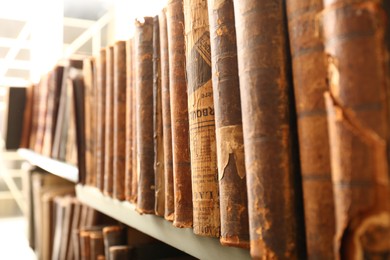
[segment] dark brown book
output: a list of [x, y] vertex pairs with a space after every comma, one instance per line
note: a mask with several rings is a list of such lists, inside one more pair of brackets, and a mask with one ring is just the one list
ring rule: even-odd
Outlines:
[[311, 1], [307, 0], [294, 0], [286, 2], [293, 74], [296, 109], [298, 127], [301, 168], [305, 222], [307, 256], [310, 260], [316, 258], [333, 259], [333, 241], [335, 232], [334, 211], [334, 202], [330, 164], [329, 140], [325, 105], [323, 94], [327, 89], [327, 73], [326, 69], [323, 43], [317, 32], [318, 13], [322, 10], [322, 0]]
[[292, 85], [289, 78], [290, 71], [288, 61], [287, 32], [283, 1], [272, 2], [261, 0], [234, 0], [236, 32], [237, 38], [241, 102], [245, 149], [245, 157], [248, 195], [250, 231], [250, 249], [252, 258], [280, 258], [299, 259], [303, 258], [301, 235], [304, 231], [303, 227], [299, 227], [301, 214], [298, 210], [297, 199], [298, 189], [295, 185], [299, 173], [293, 156], [298, 152], [293, 145], [293, 131], [289, 113], [291, 99]]
[[214, 237], [220, 237], [220, 214], [216, 147], [215, 126], [213, 94], [211, 75], [211, 62], [210, 39], [207, 0], [184, 0], [185, 33], [186, 39], [186, 60], [188, 103], [189, 125], [190, 140], [193, 204], [193, 228], [195, 234]]
[[123, 260], [138, 259], [134, 257], [134, 248], [130, 246], [126, 245], [118, 245], [116, 246], [112, 246], [109, 248], [109, 252], [110, 258], [108, 259], [115, 260]]
[[173, 172], [174, 182], [174, 225], [178, 227], [192, 227], [193, 219], [192, 194], [191, 177], [191, 165], [189, 141], [188, 99], [187, 94], [185, 44], [184, 29], [184, 25], [183, 0], [169, 0], [167, 6], [167, 26], [169, 57], [169, 73], [170, 95], [172, 138]]
[[126, 235], [126, 230], [123, 226], [119, 226], [115, 225], [117, 226], [108, 226], [103, 228], [103, 236], [105, 251], [105, 255], [107, 260], [110, 260], [109, 248], [112, 246], [119, 245], [123, 245], [127, 244]]
[[133, 83], [132, 92], [132, 103], [131, 107], [133, 112], [131, 117], [132, 127], [131, 125], [132, 131], [132, 171], [131, 188], [130, 201], [136, 204], [138, 193], [138, 164], [137, 151], [138, 153], [137, 144], [137, 106], [136, 83], [136, 57], [135, 40], [133, 37], [132, 52], [128, 54], [132, 56], [131, 62], [133, 69], [132, 79]]
[[119, 41], [114, 44], [114, 75], [113, 108], [114, 126], [113, 131], [113, 140], [114, 144], [113, 149], [113, 197], [119, 200], [125, 200], [125, 182], [126, 150], [126, 90], [127, 86], [126, 77], [126, 41]]
[[215, 115], [218, 174], [220, 193], [221, 235], [220, 241], [224, 245], [249, 248], [249, 233], [248, 210], [245, 162], [241, 108], [237, 56], [236, 32], [235, 30], [233, 0], [208, 0], [210, 27], [210, 38], [212, 57], [212, 74]]
[[101, 230], [97, 231], [94, 231], [90, 232], [90, 244], [91, 260], [98, 260], [98, 256], [100, 255], [104, 255], [104, 248], [103, 235]]
[[133, 114], [133, 102], [134, 80], [134, 75], [133, 58], [134, 60], [133, 51], [133, 38], [126, 41], [126, 85], [127, 83], [126, 92], [126, 138], [125, 143], [126, 147], [125, 168], [125, 198], [128, 202], [132, 200], [132, 179], [136, 173], [133, 174], [132, 164], [134, 159], [132, 158], [133, 152]]
[[100, 116], [96, 112], [96, 107], [101, 100], [98, 99], [97, 92], [97, 85], [95, 81], [96, 61], [94, 57], [89, 57], [83, 60], [83, 66], [84, 92], [84, 115], [86, 120], [84, 121], [85, 145], [85, 184], [93, 186], [96, 186], [97, 182], [96, 165], [95, 161], [97, 148], [95, 148], [97, 131], [102, 129], [97, 124], [97, 116]]
[[136, 61], [136, 90], [137, 108], [136, 112], [137, 120], [137, 151], [138, 163], [137, 167], [138, 171], [138, 186], [137, 209], [140, 213], [149, 214], [153, 214], [155, 202], [154, 173], [154, 169], [153, 165], [154, 157], [153, 126], [153, 17], [146, 17], [141, 21], [136, 21], [135, 37]]
[[30, 147], [30, 140], [32, 133], [33, 116], [34, 98], [34, 91], [35, 85], [31, 84], [26, 87], [26, 99], [23, 116], [23, 120], [21, 137], [20, 141], [19, 148], [24, 148], [29, 149]]
[[171, 111], [170, 104], [169, 63], [169, 59], [167, 26], [166, 9], [163, 9], [159, 15], [160, 37], [160, 48], [161, 70], [161, 88], [162, 110], [163, 143], [164, 165], [164, 181], [165, 185], [164, 218], [172, 222], [174, 218], [174, 190], [173, 169], [172, 146]]
[[104, 187], [105, 160], [105, 147], [106, 149], [105, 141], [106, 119], [106, 91], [107, 87], [106, 82], [106, 49], [101, 49], [100, 54], [97, 59], [96, 70], [97, 77], [96, 92], [96, 123], [95, 148], [95, 159], [96, 181], [96, 187], [103, 191]]
[[113, 46], [106, 47], [106, 101], [105, 108], [106, 106], [105, 115], [105, 134], [104, 165], [104, 188], [103, 190], [105, 195], [109, 196], [113, 195], [113, 138], [114, 135], [113, 130], [114, 128], [113, 119], [114, 89], [114, 61], [113, 57], [114, 55]]
[[161, 75], [160, 43], [160, 35], [159, 20], [157, 15], [153, 19], [153, 121], [154, 143], [154, 157], [155, 201], [155, 214], [159, 216], [164, 216], [165, 210], [165, 189], [164, 166], [164, 157], [162, 116]]
[[325, 95], [329, 130], [332, 174], [335, 202], [336, 230], [334, 250], [336, 259], [390, 259], [390, 184], [388, 147], [389, 143], [389, 112], [390, 62], [388, 58], [390, 53], [390, 1], [361, 1], [353, 2], [340, 0], [338, 1], [324, 1], [324, 9], [322, 14], [323, 33], [327, 63], [329, 90]]

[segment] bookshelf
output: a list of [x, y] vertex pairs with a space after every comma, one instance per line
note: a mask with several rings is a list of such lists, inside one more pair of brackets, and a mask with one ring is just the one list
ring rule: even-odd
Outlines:
[[[160, 217], [153, 215], [141, 215], [135, 209], [135, 205], [128, 202], [124, 202], [104, 196], [97, 188], [76, 184], [76, 193], [77, 197], [80, 201], [97, 210], [127, 225], [193, 256], [200, 259], [250, 259], [249, 250], [223, 246], [219, 243], [219, 239], [199, 236], [195, 235], [190, 228], [183, 229], [174, 227], [172, 223]], [[39, 167], [51, 173], [76, 183], [78, 179], [78, 172], [77, 167], [41, 155], [27, 149], [19, 149], [18, 154], [31, 164]]]

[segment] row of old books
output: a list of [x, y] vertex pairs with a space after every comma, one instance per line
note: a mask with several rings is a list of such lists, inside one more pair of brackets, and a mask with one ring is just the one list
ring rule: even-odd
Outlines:
[[[100, 55], [84, 60], [83, 75], [79, 77], [83, 94], [77, 110], [74, 131], [81, 133], [76, 142], [79, 150], [78, 163], [81, 183], [99, 188], [105, 195], [135, 203], [139, 213], [163, 216], [177, 227], [192, 227], [195, 234], [220, 238], [222, 245], [250, 248], [252, 257], [301, 259], [305, 257], [330, 259], [335, 258], [388, 257], [390, 253], [390, 184], [388, 144], [390, 140], [389, 121], [390, 65], [389, 56], [390, 4], [383, 0], [330, 1], [312, 0], [269, 1], [258, 0], [169, 0], [165, 9], [157, 16], [137, 20], [134, 38], [101, 49]], [[35, 126], [35, 147], [45, 147], [40, 137], [51, 121], [46, 119], [46, 124]], [[39, 102], [39, 112], [49, 108], [50, 103], [45, 107]], [[46, 100], [48, 91], [39, 94]], [[61, 115], [58, 111], [56, 130]]]

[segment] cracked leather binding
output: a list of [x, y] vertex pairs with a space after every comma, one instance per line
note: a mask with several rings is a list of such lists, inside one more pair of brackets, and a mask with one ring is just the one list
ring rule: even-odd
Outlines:
[[105, 140], [106, 118], [106, 49], [101, 49], [100, 54], [97, 59], [96, 70], [97, 75], [96, 94], [96, 101], [96, 118], [97, 116], [96, 135], [95, 139], [96, 141], [95, 149], [95, 154], [96, 186], [102, 192], [104, 188], [104, 180], [105, 158]]
[[290, 118], [290, 108], [292, 85], [289, 78], [287, 35], [285, 24], [284, 1], [250, 0], [234, 0], [235, 20], [236, 26], [242, 114], [245, 149], [245, 159], [247, 180], [251, 254], [252, 258], [300, 259], [301, 250], [300, 232], [305, 233], [298, 228], [299, 218], [296, 196], [297, 190], [295, 184], [298, 173], [293, 154], [297, 152], [294, 148], [292, 139], [293, 131]]
[[171, 115], [172, 139], [173, 175], [174, 183], [174, 226], [179, 227], [192, 227], [193, 217], [192, 197], [191, 176], [191, 167], [189, 141], [189, 130], [188, 111], [187, 92], [185, 62], [186, 64], [185, 49], [184, 25], [183, 0], [169, 0], [167, 4], [167, 23], [169, 62], [169, 80]]
[[103, 191], [106, 196], [113, 196], [113, 141], [114, 132], [113, 134], [114, 124], [113, 115], [114, 93], [114, 73], [113, 46], [108, 46], [106, 49], [106, 96], [105, 127], [105, 135], [104, 174], [104, 187]]
[[214, 98], [218, 167], [220, 198], [221, 230], [221, 236], [220, 240], [223, 245], [242, 247], [249, 248], [249, 231], [246, 184], [244, 154], [244, 150], [239, 83], [237, 59], [237, 54], [236, 35], [234, 21], [234, 17], [233, 0], [208, 0], [210, 27], [210, 39], [211, 45], [212, 77]]
[[311, 1], [307, 0], [292, 0], [287, 2], [287, 11], [294, 82], [300, 152], [305, 222], [307, 255], [309, 259], [319, 258], [324, 259], [333, 259], [333, 240], [335, 232], [334, 213], [334, 203], [330, 164], [329, 141], [325, 103], [322, 95], [327, 89], [327, 75], [324, 56], [324, 49], [322, 40], [318, 34], [317, 26], [318, 14], [322, 9], [322, 0]]
[[165, 197], [164, 212], [165, 219], [173, 222], [174, 212], [174, 190], [173, 169], [172, 146], [171, 112], [170, 101], [169, 64], [169, 57], [167, 28], [166, 9], [164, 9], [159, 13], [160, 37], [161, 77], [161, 87], [162, 109], [163, 138], [164, 160]]
[[162, 117], [161, 80], [161, 72], [160, 49], [160, 35], [159, 20], [157, 15], [153, 19], [153, 89], [153, 120], [154, 142], [154, 162], [155, 184], [155, 214], [159, 216], [164, 216], [165, 192], [164, 163], [163, 133]]
[[211, 66], [210, 37], [208, 15], [207, 0], [184, 0], [183, 4], [185, 21], [186, 57], [187, 84], [190, 144], [193, 202], [193, 228], [195, 234], [214, 237], [220, 237], [220, 215], [216, 147], [213, 93], [211, 75]]
[[127, 85], [126, 78], [126, 41], [119, 41], [114, 44], [114, 90], [113, 115], [114, 119], [113, 138], [114, 143], [113, 150], [113, 197], [119, 200], [125, 200], [125, 173], [126, 159], [125, 161], [126, 153], [126, 89]]
[[329, 91], [325, 94], [330, 140], [332, 176], [335, 199], [336, 232], [335, 241], [335, 255], [337, 259], [388, 259], [390, 255], [390, 186], [389, 163], [389, 123], [390, 63], [389, 59], [390, 33], [390, 1], [371, 0], [341, 1], [329, 0], [324, 2], [323, 19], [323, 34], [327, 59], [327, 65], [329, 84]]
[[137, 210], [141, 213], [150, 214], [154, 213], [155, 198], [154, 167], [153, 163], [154, 159], [153, 121], [153, 17], [146, 17], [141, 21], [136, 21], [135, 41], [136, 57], [136, 78], [137, 120], [137, 162], [138, 185]]

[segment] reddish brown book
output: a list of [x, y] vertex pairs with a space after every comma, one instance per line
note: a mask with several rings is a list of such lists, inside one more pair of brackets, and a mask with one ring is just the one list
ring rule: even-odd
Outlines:
[[114, 75], [113, 108], [114, 125], [113, 132], [113, 140], [114, 144], [113, 149], [113, 197], [119, 200], [125, 200], [125, 173], [126, 141], [125, 143], [126, 135], [126, 60], [126, 41], [117, 41], [114, 46]]
[[154, 162], [155, 184], [155, 214], [159, 216], [164, 216], [165, 210], [165, 189], [164, 166], [164, 156], [163, 139], [162, 110], [161, 87], [161, 71], [160, 48], [160, 36], [159, 21], [158, 16], [155, 16], [153, 20], [153, 120], [154, 142]]
[[130, 201], [136, 204], [138, 193], [138, 181], [139, 173], [138, 175], [137, 143], [137, 106], [136, 83], [136, 60], [135, 43], [133, 39], [133, 46], [131, 54], [132, 57], [131, 62], [133, 69], [133, 73], [132, 78], [133, 82], [132, 95], [132, 105], [131, 105], [133, 113], [132, 114], [132, 159], [131, 157], [132, 163], [132, 169], [131, 190]]
[[210, 27], [210, 37], [212, 57], [212, 74], [216, 130], [217, 155], [218, 159], [218, 174], [220, 193], [221, 233], [220, 241], [224, 245], [249, 248], [249, 230], [245, 162], [241, 109], [237, 57], [236, 33], [234, 23], [234, 15], [233, 0], [208, 0]]
[[95, 149], [94, 153], [95, 157], [95, 164], [94, 168], [96, 172], [96, 187], [103, 191], [104, 187], [105, 160], [105, 131], [107, 127], [106, 122], [106, 91], [107, 87], [106, 80], [106, 49], [101, 49], [100, 54], [97, 59], [96, 68], [97, 79], [96, 90], [96, 122]]
[[160, 37], [161, 75], [161, 87], [162, 109], [163, 140], [164, 168], [165, 197], [164, 214], [165, 219], [173, 222], [174, 214], [174, 192], [173, 169], [172, 146], [171, 112], [170, 104], [169, 63], [168, 39], [167, 28], [166, 9], [163, 9], [159, 15]]
[[186, 67], [188, 84], [187, 86], [190, 142], [193, 202], [193, 226], [195, 234], [214, 237], [220, 237], [220, 216], [216, 145], [213, 94], [211, 75], [211, 63], [210, 38], [207, 3], [207, 0], [195, 0], [197, 1], [184, 0], [183, 4], [184, 8], [186, 44]]
[[105, 115], [105, 134], [104, 173], [104, 194], [108, 196], [113, 196], [113, 138], [114, 134], [113, 131], [114, 127], [113, 120], [113, 114], [114, 92], [114, 73], [113, 46], [106, 47], [106, 101], [105, 108], [106, 106]]
[[272, 2], [264, 0], [234, 0], [240, 86], [243, 129], [248, 196], [248, 200], [250, 231], [250, 249], [252, 258], [280, 258], [299, 259], [304, 258], [302, 234], [304, 230], [300, 225], [301, 213], [298, 209], [298, 193], [299, 189], [296, 185], [296, 179], [299, 175], [298, 164], [293, 158], [298, 151], [294, 145], [293, 134], [295, 130], [293, 126], [290, 113], [292, 98], [292, 86], [289, 76], [290, 71], [288, 59], [287, 34], [284, 5], [283, 1]]
[[154, 181], [154, 171], [153, 167], [154, 155], [153, 128], [153, 44], [153, 17], [145, 17], [143, 21], [136, 21], [135, 41], [136, 57], [136, 94], [137, 108], [136, 112], [137, 130], [137, 151], [138, 163], [137, 167], [138, 171], [138, 185], [137, 210], [141, 213], [150, 214], [154, 213], [155, 196]]
[[296, 105], [300, 152], [300, 157], [304, 204], [307, 257], [311, 259], [319, 258], [326, 259], [334, 259], [333, 244], [335, 231], [334, 214], [334, 204], [330, 164], [329, 140], [325, 105], [323, 94], [327, 89], [327, 74], [326, 70], [323, 43], [317, 32], [318, 13], [322, 10], [322, 0], [311, 1], [307, 0], [293, 0], [287, 2], [287, 11], [293, 72], [294, 88]]
[[188, 103], [185, 66], [186, 66], [184, 27], [183, 0], [169, 0], [167, 6], [167, 25], [169, 57], [169, 73], [171, 117], [172, 137], [173, 172], [174, 182], [174, 225], [178, 227], [191, 227], [193, 220], [192, 193], [191, 178], [191, 167], [189, 141]]
[[358, 1], [354, 2], [341, 0], [337, 1], [324, 1], [323, 20], [323, 33], [327, 63], [329, 90], [325, 95], [329, 129], [332, 175], [335, 201], [336, 231], [334, 250], [336, 259], [390, 259], [390, 193], [389, 154], [388, 150], [389, 140], [389, 118], [390, 56], [390, 1]]

